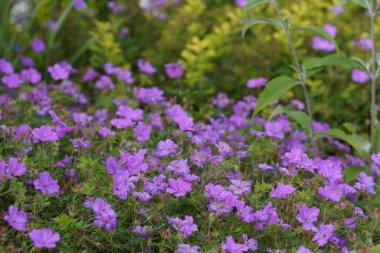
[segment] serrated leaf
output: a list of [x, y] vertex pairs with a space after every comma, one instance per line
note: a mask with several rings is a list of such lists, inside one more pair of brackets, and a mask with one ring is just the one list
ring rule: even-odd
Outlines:
[[323, 29], [317, 26], [306, 26], [304, 27], [300, 27], [292, 29], [292, 30], [296, 30], [307, 31], [315, 33], [319, 35], [328, 40], [334, 44], [337, 50], [338, 50], [338, 45], [335, 39], [327, 32]]
[[254, 111], [253, 115], [255, 115], [270, 104], [272, 102], [278, 99], [286, 92], [293, 87], [299, 84], [299, 81], [286, 76], [281, 76], [272, 80], [267, 83], [264, 90], [260, 96], [259, 100]]
[[281, 23], [280, 20], [274, 18], [258, 17], [256, 18], [247, 19], [243, 28], [242, 34], [243, 36], [244, 37], [247, 31], [253, 26], [259, 24], [269, 24], [275, 26], [281, 27]]
[[358, 64], [349, 58], [345, 55], [341, 54], [333, 54], [322, 58], [316, 57], [306, 59], [302, 65], [304, 69], [308, 70], [310, 69], [327, 66], [333, 65], [340, 66], [344, 68], [353, 68], [358, 67]]
[[287, 114], [287, 116], [291, 118], [301, 125], [303, 128], [309, 132], [311, 131], [311, 125], [309, 116], [304, 112], [300, 111], [288, 111]]
[[370, 145], [368, 141], [356, 135], [349, 135], [347, 134], [343, 131], [339, 129], [332, 129], [328, 131], [318, 132], [316, 134], [317, 137], [330, 137], [338, 139], [346, 142], [352, 146], [358, 153], [362, 158], [369, 160], [369, 149]]
[[245, 7], [244, 8], [244, 12], [247, 12], [251, 10], [260, 5], [264, 4], [269, 3], [269, 0], [249, 0]]

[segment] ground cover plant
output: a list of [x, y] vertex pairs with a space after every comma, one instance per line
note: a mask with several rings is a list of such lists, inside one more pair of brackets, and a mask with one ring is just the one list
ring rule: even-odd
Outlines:
[[301, 252], [380, 252], [380, 196], [380, 126], [377, 119], [378, 99], [376, 88], [380, 62], [377, 51], [378, 12], [380, 1], [362, 0], [340, 1], [210, 0], [102, 1], [84, 0], [54, 1], [5, 0], [1, 4], [0, 51], [0, 252], [174, 252], [185, 253], [208, 252]]

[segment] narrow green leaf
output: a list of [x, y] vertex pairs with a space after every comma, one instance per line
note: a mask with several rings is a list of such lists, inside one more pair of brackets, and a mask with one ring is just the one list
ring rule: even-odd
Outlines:
[[71, 57], [70, 62], [72, 64], [74, 64], [83, 54], [89, 47], [97, 41], [97, 38], [95, 37], [87, 40], [79, 50]]
[[317, 34], [328, 40], [334, 44], [337, 50], [338, 50], [338, 45], [334, 38], [327, 32], [323, 29], [319, 27], [315, 26], [306, 26], [304, 27], [300, 27], [292, 29], [293, 30], [299, 30], [312, 32]]
[[299, 84], [299, 81], [285, 76], [281, 76], [272, 80], [266, 84], [265, 88], [260, 97], [254, 112], [253, 115], [255, 115], [270, 104], [272, 102], [278, 99], [286, 92], [293, 87]]
[[55, 29], [51, 30], [51, 31], [48, 37], [47, 50], [47, 62], [49, 61], [50, 53], [52, 49], [53, 44], [56, 36], [61, 28], [65, 20], [72, 9], [74, 5], [75, 1], [76, 0], [71, 0], [70, 2], [65, 8], [58, 19], [56, 25]]
[[243, 28], [242, 34], [243, 36], [244, 37], [247, 31], [253, 26], [257, 24], [269, 24], [275, 26], [281, 27], [281, 21], [277, 19], [274, 18], [258, 17], [257, 18], [247, 19]]
[[345, 55], [341, 54], [333, 54], [325, 57], [319, 58], [318, 57], [310, 58], [306, 59], [302, 65], [304, 69], [308, 70], [310, 69], [327, 66], [334, 65], [342, 67], [351, 69], [352, 68], [359, 67], [357, 63], [349, 58]]
[[346, 142], [352, 146], [358, 153], [362, 158], [369, 160], [369, 149], [370, 145], [368, 141], [356, 135], [349, 135], [347, 134], [343, 131], [339, 129], [332, 129], [328, 131], [318, 132], [316, 134], [317, 137], [330, 137], [338, 139]]
[[310, 120], [309, 116], [304, 112], [300, 111], [288, 111], [287, 114], [287, 116], [291, 118], [301, 125], [302, 127], [310, 133], [311, 129]]
[[247, 12], [251, 10], [260, 5], [264, 4], [269, 3], [269, 0], [249, 0], [245, 7], [244, 8], [244, 12]]

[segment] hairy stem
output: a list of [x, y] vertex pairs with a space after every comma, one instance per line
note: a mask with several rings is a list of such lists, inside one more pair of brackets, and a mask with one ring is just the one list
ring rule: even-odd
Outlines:
[[312, 109], [309, 95], [308, 90], [306, 85], [305, 76], [300, 64], [294, 45], [293, 39], [288, 28], [287, 27], [285, 23], [285, 21], [277, 4], [276, 0], [272, 0], [272, 3], [281, 22], [282, 28], [287, 38], [294, 60], [299, 80], [302, 87], [305, 99], [306, 104], [307, 112], [309, 116], [310, 124], [310, 135], [312, 147], [314, 147], [314, 133], [312, 127], [313, 118], [312, 113]]
[[371, 26], [371, 30], [370, 35], [371, 33], [372, 48], [371, 52], [372, 56], [371, 73], [370, 72], [371, 84], [371, 106], [370, 110], [371, 122], [370, 130], [371, 140], [371, 152], [374, 152], [375, 137], [376, 121], [376, 82], [377, 76], [376, 78], [377, 72], [376, 56], [375, 37], [375, 22], [376, 10], [371, 0], [366, 0], [367, 5], [370, 13]]

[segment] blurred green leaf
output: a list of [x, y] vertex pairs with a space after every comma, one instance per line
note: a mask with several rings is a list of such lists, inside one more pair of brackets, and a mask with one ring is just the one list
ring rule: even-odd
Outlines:
[[272, 102], [278, 99], [286, 92], [293, 87], [299, 84], [299, 81], [286, 76], [280, 76], [270, 81], [266, 84], [265, 88], [260, 97], [254, 112], [253, 115], [255, 115], [270, 104]]
[[328, 40], [334, 44], [337, 50], [338, 50], [338, 45], [335, 39], [327, 32], [323, 29], [319, 27], [315, 26], [306, 26], [304, 27], [300, 27], [292, 29], [292, 30], [296, 30], [309, 31], [317, 34]]
[[368, 4], [367, 6], [366, 0], [350, 0], [353, 2], [359, 5], [364, 8], [368, 9]]
[[287, 114], [287, 116], [291, 118], [301, 125], [303, 128], [309, 132], [311, 131], [311, 127], [310, 120], [309, 116], [304, 112], [300, 111], [288, 111]]
[[271, 120], [279, 115], [283, 114], [287, 112], [286, 108], [281, 105], [278, 105], [271, 114], [268, 119], [268, 121], [272, 121]]
[[332, 54], [322, 58], [316, 57], [306, 59], [302, 65], [304, 69], [308, 70], [310, 69], [332, 65], [335, 65], [346, 68], [353, 68], [358, 67], [358, 64], [356, 63], [345, 55], [341, 54]]
[[346, 142], [352, 146], [358, 153], [362, 158], [369, 160], [369, 151], [370, 145], [368, 141], [356, 135], [349, 135], [347, 134], [343, 131], [339, 129], [332, 129], [328, 131], [318, 132], [316, 134], [317, 137], [330, 137], [338, 139]]
[[373, 247], [368, 250], [368, 253], [379, 253], [380, 251], [380, 244], [377, 245]]
[[244, 12], [247, 12], [251, 10], [260, 5], [264, 4], [269, 3], [269, 0], [249, 0], [245, 7], [244, 8]]
[[259, 24], [269, 24], [275, 26], [281, 27], [281, 21], [275, 18], [257, 17], [258, 18], [253, 18], [247, 19], [243, 28], [242, 34], [243, 36], [244, 37], [247, 31], [253, 26]]

